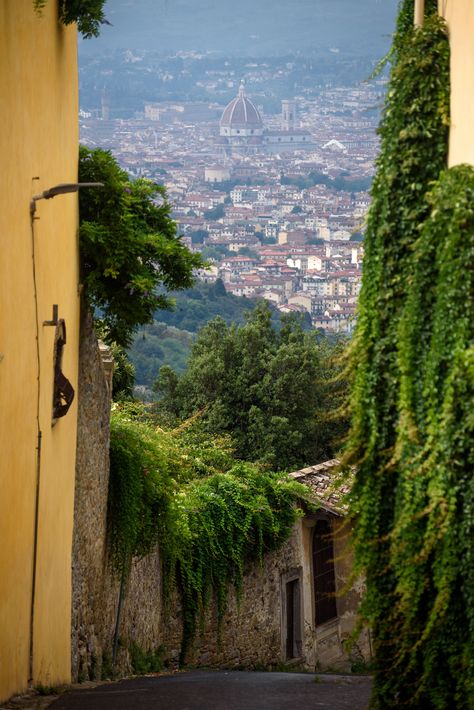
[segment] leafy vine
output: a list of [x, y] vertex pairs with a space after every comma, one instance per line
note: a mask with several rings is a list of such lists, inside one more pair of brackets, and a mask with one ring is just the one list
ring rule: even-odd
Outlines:
[[273, 474], [253, 464], [236, 462], [221, 439], [210, 445], [208, 434], [201, 441], [196, 428], [165, 431], [157, 428], [130, 405], [116, 406], [112, 416], [110, 453], [111, 458], [108, 529], [111, 561], [118, 574], [127, 576], [132, 558], [138, 558], [150, 553], [158, 544], [163, 567], [165, 592], [176, 586], [182, 605], [183, 633], [180, 662], [184, 663], [198, 624], [212, 597], [216, 600], [218, 623], [223, 619], [229, 587], [233, 585], [239, 594], [242, 584], [244, 565], [248, 560], [261, 560], [265, 552], [276, 549], [284, 543], [301, 511], [296, 504], [301, 500], [309, 500], [306, 488], [282, 474]]
[[413, 0], [406, 0], [401, 4], [398, 26], [390, 58], [393, 64], [390, 85], [381, 128], [381, 149], [367, 229], [363, 284], [359, 307], [359, 322], [353, 348], [352, 426], [346, 460], [359, 466], [352, 495], [352, 510], [357, 517], [356, 544], [358, 566], [366, 572], [367, 592], [362, 611], [373, 628], [376, 671], [372, 708], [380, 709], [405, 707], [420, 710], [472, 709], [474, 696], [474, 580], [472, 550], [474, 527], [473, 441], [474, 339], [474, 289], [472, 265], [474, 256], [474, 167], [461, 165], [446, 171], [448, 138], [449, 74], [449, 44], [434, 2], [427, 3], [424, 28], [413, 29]]

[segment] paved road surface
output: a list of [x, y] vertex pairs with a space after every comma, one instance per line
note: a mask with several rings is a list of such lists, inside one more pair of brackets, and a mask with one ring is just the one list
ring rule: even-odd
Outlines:
[[272, 710], [366, 710], [369, 701], [371, 682], [368, 677], [333, 676], [321, 675], [316, 678], [313, 674], [209, 671], [193, 671], [166, 676], [144, 677], [96, 687], [90, 690], [71, 691], [63, 695], [49, 707], [53, 710]]

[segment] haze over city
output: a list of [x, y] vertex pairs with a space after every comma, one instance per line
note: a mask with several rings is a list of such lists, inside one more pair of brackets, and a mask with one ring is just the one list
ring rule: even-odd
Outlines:
[[105, 15], [114, 27], [103, 27], [100, 39], [81, 42], [81, 52], [94, 53], [98, 47], [113, 49], [121, 48], [144, 49], [165, 52], [193, 50], [250, 56], [258, 56], [291, 52], [326, 51], [331, 48], [357, 56], [368, 55], [381, 56], [389, 46], [390, 36], [393, 31], [397, 0], [292, 0], [174, 0], [109, 0], [105, 6]]
[[[311, 326], [329, 332], [353, 332], [363, 256], [362, 231], [378, 147], [376, 131], [385, 90], [386, 76], [370, 77], [381, 57], [388, 51], [397, 2], [334, 0], [331, 4], [317, 0], [239, 2], [221, 1], [133, 2], [117, 1], [105, 4], [105, 16], [112, 25], [103, 25], [100, 37], [80, 44], [80, 74], [81, 140], [86, 146], [108, 148], [132, 177], [147, 177], [164, 184], [180, 234], [192, 250], [201, 251], [211, 266], [198, 277], [206, 283], [222, 280], [229, 295], [263, 298], [281, 312], [300, 312]], [[171, 353], [158, 356], [138, 339], [131, 353], [140, 386], [151, 386], [147, 373], [165, 363], [182, 368], [190, 340], [181, 335]], [[169, 326], [194, 330], [204, 322], [162, 314]], [[187, 300], [180, 313], [194, 307]]]

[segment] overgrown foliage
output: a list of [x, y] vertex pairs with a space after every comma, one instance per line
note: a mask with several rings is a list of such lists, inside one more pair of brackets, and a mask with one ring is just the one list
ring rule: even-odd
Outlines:
[[110, 556], [114, 567], [119, 573], [127, 573], [133, 557], [140, 558], [150, 553], [166, 532], [171, 522], [170, 511], [173, 492], [173, 482], [170, 475], [169, 462], [161, 444], [163, 439], [153, 428], [140, 421], [134, 416], [133, 409], [129, 408], [124, 414], [118, 409], [112, 413], [110, 439], [110, 481], [108, 503], [108, 527]]
[[132, 643], [129, 648], [131, 666], [133, 675], [142, 675], [161, 672], [164, 666], [163, 661], [165, 650], [163, 646], [159, 646], [156, 650], [151, 650], [147, 651], [143, 649], [135, 643]]
[[248, 315], [246, 324], [241, 327], [226, 324], [221, 318], [217, 318], [201, 329], [193, 346], [186, 371], [180, 377], [169, 367], [162, 367], [156, 387], [161, 397], [160, 406], [182, 420], [202, 410], [204, 426], [210, 434], [228, 433], [234, 442], [237, 456], [242, 459], [262, 462], [281, 470], [290, 470], [332, 457], [345, 429], [345, 421], [330, 421], [327, 416], [332, 405], [328, 396], [327, 381], [334, 374], [328, 372], [326, 362], [329, 354], [326, 341], [320, 340], [314, 332], [304, 332], [299, 323], [291, 318], [284, 320], [279, 331], [273, 326], [269, 309], [262, 302]]
[[396, 575], [397, 613], [400, 634], [406, 641], [399, 649], [397, 663], [411, 680], [414, 707], [452, 708], [472, 708], [474, 704], [474, 444], [474, 191], [474, 169], [470, 166], [459, 166], [443, 173], [427, 197], [432, 210], [414, 247], [414, 270], [407, 292], [407, 301], [400, 325], [399, 356], [401, 375], [399, 408], [400, 419], [394, 460], [400, 472], [390, 550]]
[[222, 620], [225, 611], [229, 586], [234, 585], [238, 595], [241, 589], [245, 562], [249, 560], [261, 560], [265, 553], [278, 548], [287, 540], [300, 511], [294, 506], [298, 498], [308, 499], [308, 491], [301, 485], [279, 474], [270, 473], [253, 464], [239, 463], [226, 472], [189, 483], [175, 500], [179, 514], [181, 536], [168, 546], [166, 562], [176, 573], [176, 579], [181, 598], [183, 618], [183, 638], [180, 660], [184, 664], [188, 647], [194, 636], [198, 621], [212, 597], [216, 600], [218, 623]]
[[307, 489], [281, 474], [270, 473], [253, 464], [236, 462], [225, 439], [211, 441], [192, 422], [174, 431], [163, 431], [148, 420], [138, 405], [122, 405], [113, 411], [111, 433], [111, 464], [109, 502], [109, 533], [111, 560], [118, 573], [127, 575], [132, 557], [140, 557], [148, 553], [158, 544], [164, 567], [164, 577], [168, 590], [175, 582], [182, 603], [183, 635], [181, 662], [185, 661], [186, 653], [195, 633], [198, 623], [211, 599], [215, 599], [219, 622], [225, 612], [228, 590], [231, 585], [240, 591], [245, 561], [261, 559], [265, 553], [282, 545], [288, 537], [300, 511], [296, 504], [299, 500], [308, 498]]
[[123, 345], [128, 345], [137, 326], [151, 321], [157, 308], [168, 308], [173, 304], [164, 291], [190, 287], [193, 282], [193, 269], [203, 266], [200, 256], [189, 251], [176, 234], [176, 225], [170, 217], [170, 208], [163, 188], [146, 179], [130, 180], [126, 172], [120, 168], [110, 152], [99, 149], [90, 150], [80, 147], [79, 178], [81, 182], [103, 182], [104, 188], [85, 190], [80, 192], [80, 245], [82, 278], [87, 299], [92, 307], [99, 310], [108, 340]]
[[373, 629], [376, 672], [372, 707], [381, 710], [404, 707], [416, 710], [467, 710], [474, 705], [474, 582], [472, 560], [474, 508], [472, 431], [473, 427], [473, 298], [472, 269], [474, 244], [473, 169], [462, 167], [446, 171], [449, 115], [449, 46], [444, 25], [437, 15], [437, 2], [426, 2], [425, 27], [413, 29], [413, 0], [402, 2], [391, 56], [391, 80], [380, 130], [381, 144], [365, 240], [364, 276], [359, 303], [359, 321], [352, 349], [354, 380], [352, 395], [352, 426], [346, 461], [359, 467], [352, 495], [352, 512], [358, 517], [355, 534], [358, 565], [366, 573], [367, 589], [363, 610]]
[[[105, 0], [59, 0], [58, 5], [58, 18], [60, 22], [66, 25], [77, 22], [78, 30], [86, 39], [99, 36], [100, 30], [100, 26], [107, 22], [103, 10], [105, 4]], [[34, 0], [34, 7], [39, 13], [45, 7], [48, 0]]]

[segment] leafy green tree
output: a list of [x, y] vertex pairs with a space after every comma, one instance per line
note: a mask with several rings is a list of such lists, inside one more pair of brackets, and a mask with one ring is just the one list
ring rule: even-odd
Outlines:
[[[76, 22], [79, 31], [86, 39], [99, 36], [100, 28], [101, 24], [109, 24], [105, 18], [103, 8], [105, 4], [105, 0], [59, 0], [58, 5], [58, 17], [60, 22], [66, 25]], [[34, 0], [34, 7], [39, 13], [46, 4], [48, 0]]]
[[217, 220], [222, 218], [225, 214], [225, 209], [224, 204], [220, 203], [209, 210], [204, 212], [204, 217], [209, 220]]
[[221, 297], [225, 297], [227, 294], [224, 284], [221, 278], [217, 278], [213, 286], [213, 292], [215, 296], [216, 297], [220, 298]]
[[192, 244], [202, 244], [205, 238], [207, 238], [209, 234], [207, 230], [200, 229], [198, 230], [192, 231], [189, 235], [191, 238]]
[[237, 457], [247, 460], [258, 460], [279, 469], [295, 468], [327, 458], [333, 454], [329, 430], [335, 425], [325, 421], [325, 437], [318, 436], [318, 428], [325, 419], [323, 409], [328, 406], [320, 381], [323, 370], [324, 353], [314, 333], [304, 332], [300, 324], [293, 318], [285, 319], [279, 331], [274, 327], [270, 309], [263, 302], [248, 316], [245, 326], [228, 325], [219, 317], [202, 328], [192, 349], [187, 370], [179, 377], [170, 368], [162, 368], [155, 387], [161, 398], [161, 406], [179, 418], [186, 418], [199, 411], [203, 412], [203, 424], [209, 432], [230, 434], [234, 440]]
[[170, 207], [166, 200], [164, 188], [144, 179], [134, 181], [120, 168], [110, 152], [99, 149], [92, 150], [80, 147], [79, 178], [81, 182], [102, 182], [105, 187], [95, 190], [83, 190], [80, 194], [80, 233], [81, 277], [89, 304], [100, 313], [101, 320], [108, 334], [107, 339], [122, 345], [128, 345], [137, 326], [151, 321], [157, 308], [169, 308], [173, 302], [165, 295], [164, 290], [187, 288], [193, 283], [193, 269], [203, 265], [201, 257], [190, 252], [182, 243], [176, 232], [176, 225], [170, 217]]
[[114, 401], [129, 401], [134, 399], [134, 394], [135, 376], [136, 372], [133, 363], [130, 361], [124, 348], [114, 343], [111, 347], [114, 363], [113, 382], [112, 391]]

